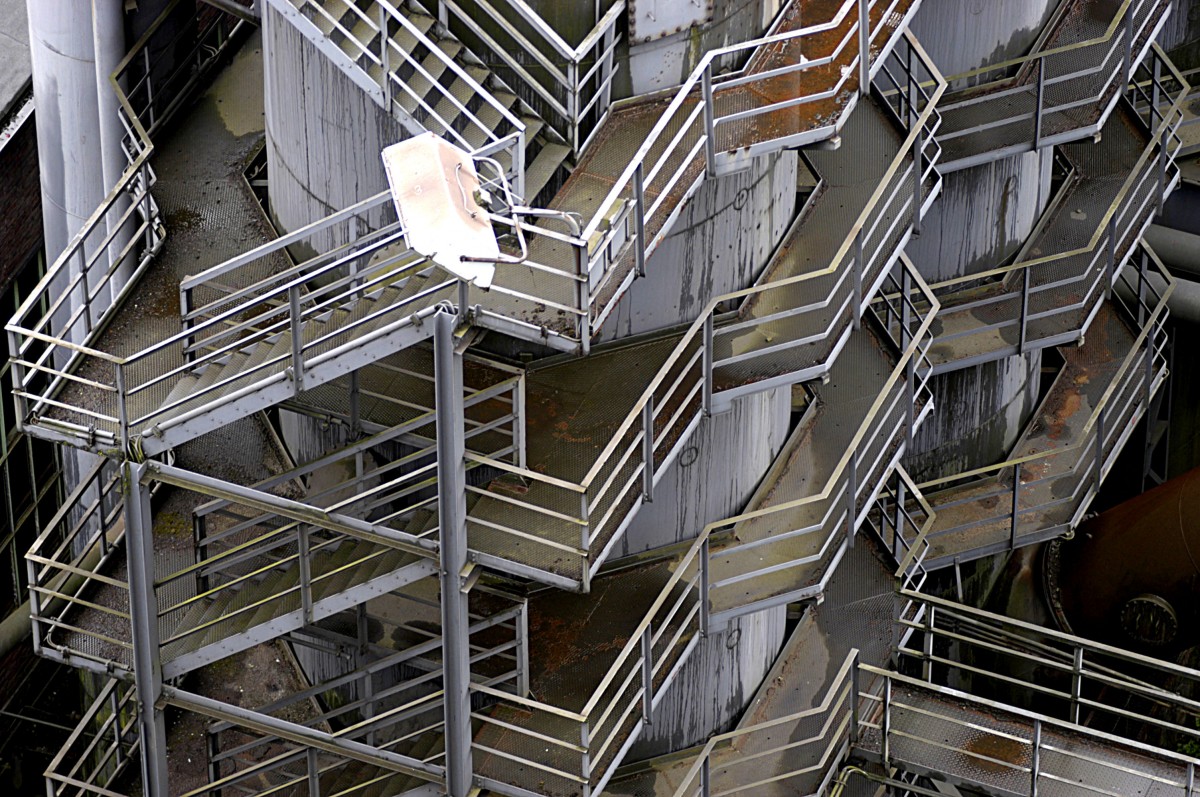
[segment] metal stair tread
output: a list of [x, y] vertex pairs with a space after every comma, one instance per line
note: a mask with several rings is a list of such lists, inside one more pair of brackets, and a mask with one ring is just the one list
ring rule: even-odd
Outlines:
[[550, 181], [559, 168], [563, 166], [570, 154], [570, 147], [564, 144], [546, 142], [531, 164], [527, 167], [525, 177], [525, 191], [528, 199], [532, 201]]

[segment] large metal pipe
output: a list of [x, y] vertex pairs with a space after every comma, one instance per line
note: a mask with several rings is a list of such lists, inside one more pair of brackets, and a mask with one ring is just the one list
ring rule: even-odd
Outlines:
[[102, 147], [97, 86], [97, 67], [92, 26], [92, 0], [27, 0], [27, 5], [43, 200], [43, 221], [47, 259], [53, 261], [105, 197], [103, 159], [97, 156]]
[[[124, 17], [119, 0], [91, 0], [93, 49], [95, 60], [95, 79], [100, 147], [99, 153], [102, 175], [102, 188], [105, 196], [118, 183], [127, 164], [121, 145], [125, 130], [120, 120], [117, 97], [111, 82], [111, 77], [125, 53]], [[106, 262], [113, 262], [130, 239], [133, 230], [128, 222], [113, 237]], [[111, 294], [114, 299], [132, 273], [135, 266], [135, 258], [127, 258], [119, 267], [115, 278], [111, 282]], [[113, 233], [129, 203], [127, 199], [114, 206], [108, 214], [109, 233]]]

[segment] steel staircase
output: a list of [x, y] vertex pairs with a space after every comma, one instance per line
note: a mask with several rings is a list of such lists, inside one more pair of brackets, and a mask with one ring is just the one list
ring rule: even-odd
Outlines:
[[983, 67], [947, 78], [953, 90], [941, 104], [944, 121], [940, 138], [944, 151], [942, 173], [948, 173], [1050, 145], [1059, 145], [1093, 136], [1100, 131], [1166, 19], [1170, 0], [1130, 0], [1126, 2], [1096, 2], [1092, 0], [1070, 0], [1061, 3], [1029, 56]]
[[[913, 430], [932, 409], [927, 383], [936, 368], [935, 345], [1012, 326], [982, 322], [972, 311], [991, 301], [999, 318], [1013, 309], [1011, 280], [977, 304], [923, 281], [901, 250], [940, 188], [941, 106], [944, 83], [905, 28], [915, 2], [870, 2], [869, 61], [856, 51], [857, 3], [819, 4], [833, 16], [815, 22], [792, 2], [740, 72], [716, 77], [709, 56], [670, 100], [640, 99], [613, 109], [550, 204], [588, 220], [570, 235], [533, 228], [529, 267], [506, 270], [489, 295], [456, 283], [405, 248], [399, 223], [371, 230], [362, 219], [391, 198], [378, 195], [182, 282], [183, 331], [130, 357], [103, 350], [100, 332], [72, 345], [41, 333], [50, 315], [29, 303], [8, 327], [24, 359], [14, 369], [30, 433], [104, 454], [28, 555], [35, 642], [43, 656], [138, 681], [133, 641], [140, 612], [151, 612], [161, 678], [171, 679], [280, 636], [353, 662], [341, 674], [263, 707], [229, 706], [160, 682], [154, 704], [200, 715], [208, 725], [209, 784], [189, 794], [425, 795], [443, 792], [449, 764], [439, 576], [439, 456], [431, 338], [437, 317], [456, 316], [461, 350], [472, 344], [471, 326], [587, 356], [520, 368], [468, 353], [462, 409], [468, 568], [457, 576], [470, 604], [469, 727], [473, 788], [516, 797], [602, 793], [701, 640], [744, 613], [820, 597], [865, 528], [898, 563], [897, 582], [915, 591], [929, 569], [1056, 534], [1078, 518], [1163, 377], [1162, 326], [1171, 279], [1137, 240], [1150, 204], [1173, 186], [1173, 114], [1149, 99], [1150, 136], [1129, 108], [1103, 112], [1106, 139], [1125, 159], [1076, 144], [1079, 176], [1063, 193], [1119, 189], [1087, 252], [1042, 280], [1023, 259], [1018, 351], [1064, 342], [1034, 326], [1065, 298], [1090, 285], [1071, 313], [1069, 340], [1088, 330], [1009, 462], [987, 470], [984, 481], [924, 495], [898, 464]], [[547, 185], [571, 153], [426, 13], [373, 0], [268, 0], [354, 81], [402, 120], [492, 154], [529, 188]], [[818, 186], [757, 283], [712, 300], [686, 329], [592, 348], [594, 337], [702, 180], [746, 166], [750, 157], [837, 136], [842, 148], [804, 153]], [[816, 380], [809, 408], [743, 514], [705, 527], [695, 540], [628, 561], [608, 562], [628, 524], [700, 424], [741, 395]], [[949, 692], [847, 658], [819, 706], [711, 739], [675, 793], [763, 787], [728, 751], [753, 736], [759, 761], [795, 761], [786, 776], [817, 792], [852, 753], [920, 771], [917, 760], [888, 745], [912, 711], [889, 703], [892, 688], [934, 690], [944, 712]], [[272, 406], [347, 430], [341, 447], [256, 485], [237, 485], [146, 458]], [[373, 606], [408, 596], [438, 629], [398, 628], [391, 647], [370, 643], [361, 631]], [[189, 551], [152, 550], [167, 521], [149, 505], [154, 482], [186, 497], [194, 533]], [[1160, 18], [1132, 1], [1114, 24], [1148, 45]], [[1051, 51], [1095, 32], [1070, 26], [1068, 7], [1041, 49], [1044, 90]], [[936, 616], [909, 603], [895, 618], [900, 647]], [[515, 609], [481, 608], [499, 581], [524, 590]], [[139, 544], [159, 559], [147, 590], [129, 568]], [[1076, 406], [1092, 414], [1067, 440], [1052, 429]], [[297, 265], [287, 252], [332, 239], [333, 247]], [[771, 742], [783, 728], [803, 733], [803, 744]], [[1011, 493], [1010, 512], [975, 520]], [[1086, 172], [1098, 153], [1113, 172]], [[801, 91], [793, 67], [820, 88]], [[1044, 235], [1060, 235], [1051, 212]], [[956, 309], [940, 326], [942, 302]]]
[[[544, 188], [554, 191], [562, 179], [555, 180], [561, 169], [568, 169], [572, 148], [507, 86], [445, 28], [416, 4], [379, 2], [375, 0], [336, 0], [329, 2], [290, 0], [273, 4], [333, 61], [414, 134], [428, 130], [455, 142], [469, 152], [499, 146], [496, 155], [510, 174], [522, 176], [523, 194], [535, 207]], [[505, 143], [504, 138], [519, 134], [522, 143]]]

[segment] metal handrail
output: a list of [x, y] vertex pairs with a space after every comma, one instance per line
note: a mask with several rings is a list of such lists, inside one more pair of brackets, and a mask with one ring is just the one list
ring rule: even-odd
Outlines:
[[[874, 677], [874, 691], [859, 693], [865, 707], [860, 708], [861, 728], [879, 733], [878, 750], [870, 751], [887, 766], [927, 765], [927, 761], [913, 761], [896, 755], [891, 736], [917, 744], [947, 748], [945, 725], [956, 727], [976, 738], [994, 736], [1007, 746], [1015, 743], [1022, 752], [1020, 761], [1000, 760], [977, 751], [955, 748], [963, 761], [977, 761], [992, 773], [999, 771], [1025, 775], [1029, 779], [1028, 794], [1037, 794], [1040, 782], [1066, 780], [1077, 787], [1107, 794], [1112, 781], [1106, 770], [1113, 770], [1187, 793], [1193, 789], [1197, 758], [1062, 720], [862, 663], [860, 673]], [[1030, 731], [1030, 739], [1021, 739], [1008, 730], [996, 730], [980, 724], [975, 718], [979, 713], [1024, 724]], [[894, 709], [902, 709], [901, 719], [933, 717], [938, 721], [937, 738], [919, 736], [919, 728], [910, 721], [898, 729]], [[1078, 742], [1068, 747], [1056, 745], [1047, 738], [1047, 731], [1067, 734]], [[893, 694], [901, 689], [928, 697], [919, 704], [910, 704]], [[1069, 771], [1056, 772], [1056, 767], [1069, 760], [1076, 763]], [[1108, 758], [1101, 752], [1115, 750], [1126, 753], [1118, 758]], [[971, 780], [971, 772], [953, 772], [956, 778]], [[1133, 768], [1137, 758], [1148, 760], [1143, 768]], [[1160, 773], [1163, 766], [1170, 768], [1171, 777]], [[991, 782], [982, 778], [977, 781], [986, 786]]]
[[137, 732], [138, 710], [134, 686], [110, 677], [44, 771], [46, 794], [50, 797], [94, 795], [98, 797], [125, 797], [110, 789], [122, 774], [130, 761], [135, 761], [140, 749], [140, 738]]
[[[818, 493], [708, 524], [672, 568], [672, 573], [581, 710], [570, 711], [530, 698], [518, 700], [481, 689], [476, 690], [513, 704], [534, 716], [541, 712], [572, 725], [562, 736], [541, 739], [569, 749], [585, 747], [587, 751], [579, 753], [581, 770], [577, 773], [565, 772], [539, 763], [535, 767], [581, 783], [583, 778], [594, 784], [607, 775], [595, 769], [602, 764], [602, 753], [614, 744], [619, 732], [647, 693], [653, 703], [656, 683], [670, 675], [663, 671], [671, 647], [661, 645], [666, 627], [653, 621], [661, 616], [684, 618], [681, 625], [675, 621], [675, 640], [682, 641], [689, 628], [700, 635], [709, 631], [708, 591], [712, 586], [707, 576], [713, 538], [724, 530], [745, 521], [795, 509], [826, 499], [842, 487], [856, 450], [878, 422], [887, 396], [909, 372], [909, 361], [922, 355], [934, 313], [925, 316], [885, 385], [867, 413], [830, 479]], [[936, 300], [914, 272], [915, 288], [925, 293], [924, 298], [936, 309]], [[521, 733], [523, 729], [506, 723], [507, 731]], [[869, 491], [873, 485], [862, 482], [860, 487]], [[915, 500], [923, 502], [914, 487]], [[588, 742], [580, 746], [580, 737]], [[608, 732], [597, 735], [605, 727]]]
[[[608, 110], [611, 99], [612, 82], [620, 66], [614, 56], [623, 35], [618, 29], [625, 17], [625, 0], [615, 0], [596, 20], [595, 24], [576, 47], [572, 47], [523, 0], [512, 0], [499, 7], [486, 0], [438, 0], [438, 14], [445, 24], [461, 24], [485, 47], [490, 56], [504, 64], [503, 78], [528, 91], [528, 100], [577, 153], [584, 148]], [[490, 28], [485, 27], [481, 18], [491, 22]]]
[[[817, 773], [823, 774], [830, 769], [837, 769], [858, 732], [857, 713], [859, 669], [859, 650], [851, 649], [827, 687], [824, 696], [816, 706], [767, 721], [746, 726], [711, 737], [698, 753], [695, 761], [672, 793], [672, 797], [706, 797], [736, 793]], [[738, 777], [729, 772], [740, 766], [758, 766], [760, 759], [771, 756], [792, 769], [779, 772], [772, 768], [769, 773], [758, 771]], [[732, 757], [715, 762], [719, 752], [738, 742], [751, 746], [761, 735], [768, 746], [764, 749], [755, 749], [753, 755]], [[794, 740], [795, 729], [812, 717], [824, 717], [824, 723], [816, 735]], [[719, 762], [722, 782], [714, 783], [714, 770]], [[799, 759], [804, 751], [815, 746], [815, 754]], [[819, 789], [808, 793], [819, 793]]]

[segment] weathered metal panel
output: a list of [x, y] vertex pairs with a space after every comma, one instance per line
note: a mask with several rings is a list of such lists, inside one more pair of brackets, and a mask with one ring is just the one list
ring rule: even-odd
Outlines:
[[[639, 24], [631, 37], [636, 43], [620, 54], [622, 58], [628, 57], [628, 72], [634, 95], [681, 84], [708, 50], [747, 41], [761, 36], [785, 4], [779, 0], [715, 0], [707, 10], [702, 6], [677, 0], [641, 0], [630, 4], [630, 16], [638, 15]], [[656, 13], [651, 4], [663, 8], [677, 8], [671, 26], [657, 26], [647, 15]], [[694, 12], [693, 16], [712, 21], [697, 25], [682, 25], [684, 11]]]
[[758, 483], [771, 465], [787, 437], [790, 406], [790, 388], [784, 387], [735, 400], [732, 410], [706, 419], [656, 485], [652, 502], [641, 507], [619, 545], [618, 555], [628, 555], [695, 538], [705, 524], [732, 516], [742, 511]]
[[1037, 405], [1042, 352], [1036, 351], [933, 377], [931, 381], [935, 409], [917, 431], [904, 465], [917, 481], [943, 477], [1001, 460], [1016, 442], [1029, 416]]
[[786, 620], [786, 607], [778, 607], [737, 618], [725, 629], [700, 640], [696, 649], [681, 669], [652, 715], [652, 723], [644, 727], [627, 760], [633, 761], [682, 749], [702, 742], [714, 733], [730, 730], [753, 698], [783, 645]]
[[[268, 5], [264, 15], [266, 147], [270, 177], [270, 212], [280, 231], [291, 231], [387, 189], [387, 182], [380, 157], [381, 149], [405, 137], [402, 127], [274, 9]], [[384, 204], [370, 222], [378, 225], [394, 219], [394, 210]]]
[[912, 237], [905, 251], [926, 280], [933, 283], [993, 268], [1018, 249], [1031, 233], [1049, 198], [1047, 170], [1052, 157], [1048, 149], [1003, 159], [992, 163], [944, 175], [940, 197], [923, 220], [920, 235]]
[[795, 213], [798, 157], [793, 151], [757, 158], [749, 170], [705, 181], [684, 209], [668, 235], [647, 262], [647, 277], [636, 280], [600, 331], [605, 341], [693, 321], [712, 297], [748, 286], [765, 266], [788, 227]]
[[911, 28], [943, 74], [949, 76], [972, 70], [985, 65], [1023, 56], [1027, 54], [1046, 22], [1060, 4], [1059, 0], [925, 0], [912, 22]]

